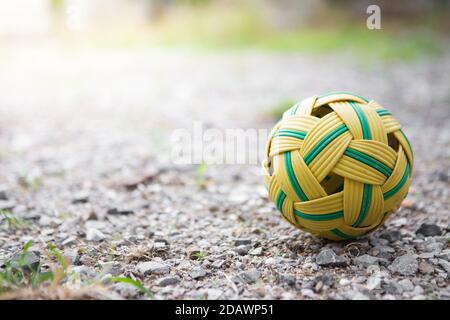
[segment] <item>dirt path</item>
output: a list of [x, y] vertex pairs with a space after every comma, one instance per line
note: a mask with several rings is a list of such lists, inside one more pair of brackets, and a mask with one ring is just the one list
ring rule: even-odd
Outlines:
[[[449, 275], [450, 169], [450, 56], [413, 62], [370, 65], [347, 57], [313, 57], [254, 53], [205, 54], [154, 50], [130, 51], [83, 50], [75, 52], [50, 45], [31, 48], [11, 47], [3, 51], [0, 60], [0, 207], [19, 221], [16, 225], [4, 217], [0, 227], [0, 261], [6, 261], [30, 239], [35, 240], [30, 252], [39, 252], [43, 270], [52, 265], [45, 246], [52, 242], [71, 260], [66, 285], [73, 293], [90, 282], [105, 283], [112, 297], [146, 298], [137, 288], [126, 284], [106, 284], [110, 275], [137, 279], [159, 298], [181, 299], [192, 298], [265, 298], [298, 299], [309, 298], [450, 299]], [[404, 207], [391, 218], [382, 230], [352, 243], [330, 243], [295, 230], [280, 218], [273, 205], [268, 202], [262, 180], [255, 166], [209, 166], [203, 175], [196, 166], [174, 166], [170, 158], [170, 134], [176, 128], [190, 128], [195, 120], [214, 128], [269, 128], [275, 120], [266, 115], [266, 109], [287, 99], [299, 99], [337, 89], [351, 91], [376, 100], [390, 109], [400, 121], [413, 144], [416, 164], [411, 190]], [[335, 267], [323, 260], [327, 248], [346, 260]], [[422, 223], [433, 224], [424, 232], [416, 233]]]

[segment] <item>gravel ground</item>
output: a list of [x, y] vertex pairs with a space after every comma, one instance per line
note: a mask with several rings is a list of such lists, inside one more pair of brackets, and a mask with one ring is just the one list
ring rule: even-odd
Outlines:
[[[14, 258], [28, 240], [34, 241], [26, 257], [46, 270], [56, 264], [46, 248], [52, 242], [70, 261], [60, 288], [34, 291], [15, 289], [2, 297], [99, 298], [149, 299], [136, 287], [123, 283], [108, 283], [108, 277], [127, 277], [139, 281], [159, 299], [450, 299], [450, 293], [450, 128], [450, 56], [415, 61], [368, 65], [352, 57], [283, 55], [248, 52], [202, 54], [184, 51], [144, 50], [73, 50], [52, 44], [45, 44], [28, 48], [16, 45], [3, 49], [0, 64], [0, 207], [5, 213], [0, 221], [0, 265]], [[283, 220], [268, 199], [257, 166], [231, 165], [209, 166], [203, 175], [195, 165], [173, 165], [170, 158], [170, 134], [176, 128], [190, 128], [196, 119], [213, 128], [270, 128], [276, 120], [266, 115], [266, 109], [287, 99], [298, 99], [335, 90], [351, 91], [376, 100], [391, 110], [404, 126], [415, 151], [415, 169], [410, 192], [401, 209], [377, 232], [352, 242], [332, 243], [296, 230]]]

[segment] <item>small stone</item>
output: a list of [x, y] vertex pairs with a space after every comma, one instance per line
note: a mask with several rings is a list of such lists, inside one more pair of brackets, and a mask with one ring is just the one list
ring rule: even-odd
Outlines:
[[102, 241], [106, 239], [106, 237], [100, 230], [93, 228], [88, 228], [86, 232], [86, 240], [89, 241], [93, 241], [97, 242]]
[[347, 299], [352, 300], [370, 300], [370, 297], [362, 293], [357, 291], [352, 290], [347, 292], [344, 295]]
[[38, 269], [40, 262], [40, 253], [36, 251], [27, 251], [23, 257], [22, 256], [22, 252], [16, 252], [11, 259], [11, 266], [16, 269], [23, 269], [29, 271], [33, 271]]
[[205, 277], [207, 273], [206, 270], [201, 267], [194, 267], [190, 273], [189, 274], [191, 278], [195, 279], [199, 279]]
[[389, 268], [392, 272], [397, 273], [403, 275], [414, 275], [418, 270], [418, 262], [417, 260], [414, 256], [407, 254], [396, 258], [393, 263], [389, 266]]
[[408, 209], [414, 208], [415, 204], [415, 201], [413, 199], [407, 198], [403, 200], [401, 204], [403, 206], [401, 207], [410, 208]]
[[215, 261], [211, 264], [211, 267], [216, 268], [218, 269], [222, 267], [225, 262], [225, 260], [221, 259], [219, 259]]
[[251, 240], [249, 239], [236, 239], [234, 242], [234, 246], [238, 246], [245, 245], [251, 245]]
[[285, 283], [290, 286], [294, 286], [296, 283], [296, 279], [294, 275], [288, 274], [282, 274], [279, 279], [281, 280], [279, 281]]
[[242, 256], [246, 255], [247, 254], [249, 249], [248, 250], [248, 246], [244, 245], [239, 245], [241, 246], [236, 247], [234, 251], [238, 254]]
[[168, 276], [166, 277], [165, 277], [158, 279], [155, 283], [156, 286], [164, 287], [166, 286], [178, 284], [181, 280], [180, 277], [176, 276]]
[[199, 248], [195, 247], [190, 247], [192, 248], [188, 248], [187, 253], [189, 259], [194, 260], [198, 260], [200, 255], [201, 251]]
[[253, 269], [251, 270], [242, 272], [233, 278], [234, 282], [241, 282], [247, 284], [252, 284], [256, 282], [260, 277], [261, 276], [259, 272], [255, 269]]
[[89, 195], [86, 193], [79, 193], [73, 198], [72, 203], [73, 204], [83, 204], [88, 203], [89, 199]]
[[424, 261], [422, 261], [419, 265], [419, 272], [424, 273], [422, 274], [427, 274], [435, 272], [434, 271], [434, 267], [430, 264]]
[[318, 254], [316, 258], [316, 262], [319, 266], [332, 267], [340, 267], [345, 266], [347, 265], [347, 261], [343, 258], [340, 256], [336, 255], [336, 254], [333, 250], [329, 249], [324, 249]]
[[442, 231], [440, 227], [435, 224], [431, 224], [423, 223], [416, 232], [416, 234], [422, 235], [426, 237], [440, 236], [442, 233]]
[[412, 282], [408, 279], [403, 279], [398, 282], [398, 283], [402, 288], [404, 293], [405, 292], [409, 292], [414, 290], [414, 286]]
[[97, 275], [97, 274], [94, 268], [92, 267], [81, 265], [83, 266], [73, 266], [71, 269], [74, 273], [78, 275], [83, 280], [95, 278]]
[[440, 259], [439, 258], [438, 263], [442, 268], [444, 268], [445, 271], [450, 274], [450, 262], [447, 261], [442, 259]]
[[381, 283], [381, 277], [378, 275], [373, 275], [367, 279], [367, 281], [366, 285], [369, 290], [371, 290], [379, 288]]
[[79, 264], [87, 266], [95, 266], [96, 262], [96, 260], [90, 256], [86, 254], [82, 255], [78, 260]]
[[16, 204], [15, 203], [14, 201], [4, 200], [0, 200], [0, 210], [9, 211], [13, 210], [14, 209]]
[[0, 191], [0, 201], [7, 201], [8, 199], [7, 193], [4, 191]]
[[117, 208], [107, 209], [107, 214], [112, 215], [129, 215], [134, 213], [134, 211], [133, 210], [119, 209]]
[[386, 283], [383, 288], [387, 294], [391, 294], [395, 295], [400, 294], [403, 292], [403, 288], [400, 284], [393, 280], [386, 282]]
[[250, 255], [257, 256], [261, 256], [263, 253], [263, 249], [262, 247], [258, 247], [256, 248], [255, 248], [249, 252]]
[[385, 230], [384, 232], [380, 234], [380, 238], [384, 239], [390, 242], [394, 242], [399, 240], [401, 239], [401, 235], [400, 231], [396, 230]]
[[355, 265], [356, 264], [360, 266], [365, 267], [367, 267], [366, 268], [372, 265], [378, 265], [379, 259], [375, 257], [365, 254], [364, 255], [354, 258]]
[[147, 262], [142, 262], [137, 265], [136, 268], [139, 274], [145, 276], [149, 274], [164, 274], [169, 273], [170, 269], [170, 267], [166, 264], [155, 261], [145, 261]]

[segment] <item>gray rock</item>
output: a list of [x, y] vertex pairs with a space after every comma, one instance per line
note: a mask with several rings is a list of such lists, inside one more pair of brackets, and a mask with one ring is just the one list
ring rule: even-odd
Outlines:
[[257, 256], [261, 256], [263, 253], [263, 249], [262, 247], [258, 247], [254, 249], [249, 252], [250, 255]]
[[423, 223], [416, 232], [416, 234], [422, 235], [426, 237], [440, 236], [442, 233], [442, 231], [440, 227], [435, 224], [431, 224]]
[[398, 282], [398, 283], [401, 287], [404, 293], [405, 292], [409, 292], [414, 290], [414, 284], [408, 279], [403, 279]]
[[419, 272], [425, 274], [433, 273], [434, 271], [434, 267], [430, 264], [424, 261], [421, 261], [419, 265]]
[[363, 255], [355, 258], [354, 257], [354, 262], [355, 264], [366, 268], [372, 265], [378, 265], [379, 261], [380, 260], [376, 257], [371, 256], [366, 254]]
[[211, 267], [219, 269], [220, 268], [224, 265], [225, 261], [226, 260], [220, 259], [216, 260], [211, 264]]
[[442, 259], [440, 259], [439, 258], [438, 263], [442, 268], [444, 268], [445, 271], [450, 274], [450, 262], [447, 261]]
[[97, 242], [102, 241], [106, 239], [106, 237], [100, 230], [93, 228], [88, 228], [86, 232], [86, 240], [88, 241], [92, 241]]
[[247, 245], [241, 245], [237, 247], [234, 250], [236, 253], [242, 256], [246, 255], [248, 253], [249, 249]]
[[348, 300], [370, 300], [370, 297], [360, 292], [353, 290], [351, 290], [343, 294]]
[[383, 288], [387, 294], [397, 295], [402, 293], [403, 291], [403, 287], [397, 282], [393, 280], [389, 281], [387, 281], [383, 287]]
[[376, 274], [372, 276], [367, 279], [366, 285], [369, 290], [378, 289], [380, 286], [382, 280], [380, 276]]
[[165, 274], [169, 272], [170, 271], [170, 267], [166, 264], [155, 261], [145, 261], [147, 262], [142, 262], [137, 265], [136, 268], [139, 274], [143, 275], [144, 276], [151, 274]]
[[129, 215], [134, 214], [134, 211], [132, 210], [124, 209], [112, 208], [107, 210], [107, 214], [112, 215]]
[[407, 254], [396, 258], [393, 263], [389, 266], [389, 268], [392, 272], [397, 273], [403, 275], [414, 275], [418, 270], [418, 262], [415, 256]]
[[7, 193], [4, 191], [0, 191], [0, 201], [7, 201], [8, 199]]
[[201, 267], [194, 267], [190, 273], [188, 274], [194, 279], [199, 279], [205, 277], [207, 273], [206, 270]]
[[279, 278], [280, 282], [285, 283], [290, 286], [294, 286], [296, 283], [296, 279], [294, 275], [288, 274], [283, 274], [279, 276]]
[[316, 257], [316, 262], [319, 266], [332, 267], [340, 267], [345, 266], [347, 265], [347, 261], [342, 257], [337, 255], [336, 254], [333, 250], [329, 249], [323, 249]]
[[234, 242], [234, 246], [249, 245], [251, 245], [251, 240], [249, 239], [236, 239]]
[[97, 274], [94, 268], [92, 267], [81, 265], [83, 266], [73, 266], [71, 270], [81, 278], [79, 279], [85, 280], [94, 278], [98, 275]]
[[256, 269], [252, 269], [252, 270], [245, 271], [238, 274], [237, 276], [233, 277], [233, 281], [235, 282], [239, 282], [247, 284], [252, 284], [254, 283], [260, 278], [261, 274]]
[[23, 269], [28, 271], [37, 270], [39, 266], [40, 262], [40, 253], [36, 251], [27, 251], [23, 257], [22, 259], [22, 252], [18, 252], [12, 256], [11, 261], [11, 266], [14, 268], [19, 269]]
[[158, 286], [162, 287], [172, 285], [178, 284], [181, 280], [180, 277], [176, 276], [169, 276], [158, 279], [155, 283], [155, 285]]
[[390, 242], [394, 242], [399, 240], [401, 239], [401, 235], [400, 231], [391, 229], [387, 229], [389, 230], [385, 230], [384, 232], [380, 234], [380, 238], [384, 239]]

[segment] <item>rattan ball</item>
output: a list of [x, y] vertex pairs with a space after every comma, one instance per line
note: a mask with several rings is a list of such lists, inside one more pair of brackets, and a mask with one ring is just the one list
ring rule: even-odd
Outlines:
[[388, 217], [399, 208], [408, 192], [413, 165], [413, 156], [411, 146], [399, 123], [389, 111], [374, 101], [347, 92], [339, 92], [318, 96], [314, 96], [299, 102], [285, 112], [280, 120], [271, 131], [266, 148], [265, 159], [263, 163], [265, 182], [269, 196], [285, 219], [296, 227], [320, 237], [336, 240], [347, 240], [367, 234], [383, 224]]

